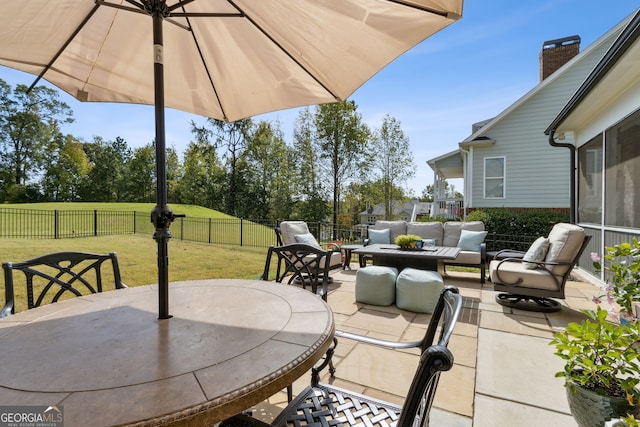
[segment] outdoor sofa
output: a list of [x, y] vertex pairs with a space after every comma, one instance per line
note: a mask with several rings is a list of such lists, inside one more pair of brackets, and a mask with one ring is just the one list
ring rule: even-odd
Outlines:
[[364, 244], [380, 243], [385, 244], [394, 243], [396, 237], [403, 234], [410, 234], [419, 236], [424, 240], [433, 239], [436, 246], [453, 247], [459, 247], [463, 250], [454, 260], [444, 260], [445, 268], [449, 265], [476, 267], [480, 269], [480, 277], [481, 283], [485, 283], [486, 245], [484, 241], [487, 234], [483, 222], [478, 221], [466, 222], [455, 221], [441, 222], [422, 222], [388, 221], [380, 220], [368, 229], [368, 237]]

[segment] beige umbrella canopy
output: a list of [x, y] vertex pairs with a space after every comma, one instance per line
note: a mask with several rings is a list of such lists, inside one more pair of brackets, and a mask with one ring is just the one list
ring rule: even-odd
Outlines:
[[156, 105], [157, 206], [152, 213], [158, 244], [160, 297], [160, 318], [168, 318], [167, 277], [167, 241], [170, 237], [169, 226], [174, 217], [166, 202], [164, 106], [204, 116], [229, 121], [282, 109], [344, 100], [372, 76], [400, 55], [433, 34], [462, 17], [462, 0], [21, 0], [0, 0], [2, 15], [0, 30], [0, 64], [40, 76], [81, 101], [117, 102]]

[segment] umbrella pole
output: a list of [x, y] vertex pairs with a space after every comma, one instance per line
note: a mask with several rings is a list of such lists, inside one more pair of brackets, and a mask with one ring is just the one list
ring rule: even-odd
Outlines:
[[156, 205], [151, 213], [151, 221], [155, 226], [155, 231], [153, 237], [157, 244], [159, 304], [159, 319], [167, 319], [172, 317], [169, 313], [168, 280], [168, 240], [172, 237], [169, 228], [175, 217], [167, 204], [167, 197], [165, 135], [164, 94], [163, 45], [162, 20], [161, 7], [158, 7], [152, 14], [153, 21], [154, 57], [155, 116], [156, 168], [157, 194]]

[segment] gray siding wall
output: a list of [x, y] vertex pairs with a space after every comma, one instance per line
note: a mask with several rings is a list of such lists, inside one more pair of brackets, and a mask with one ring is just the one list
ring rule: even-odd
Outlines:
[[[478, 147], [473, 149], [472, 174], [472, 208], [500, 207], [545, 208], [568, 208], [570, 191], [570, 151], [565, 148], [558, 148], [550, 146], [544, 131], [582, 82], [613, 41], [615, 35], [611, 35], [604, 43], [590, 51], [576, 62], [561, 76], [540, 89], [527, 100], [498, 120], [484, 135], [496, 141], [492, 147]], [[506, 157], [505, 199], [484, 199], [484, 158], [489, 157]], [[573, 142], [569, 138], [563, 142]]]

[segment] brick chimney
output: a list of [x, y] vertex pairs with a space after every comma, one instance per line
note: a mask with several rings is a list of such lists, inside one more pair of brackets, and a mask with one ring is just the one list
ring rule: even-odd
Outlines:
[[540, 55], [540, 81], [542, 81], [578, 54], [580, 50], [580, 37], [577, 35], [559, 39], [544, 41]]

